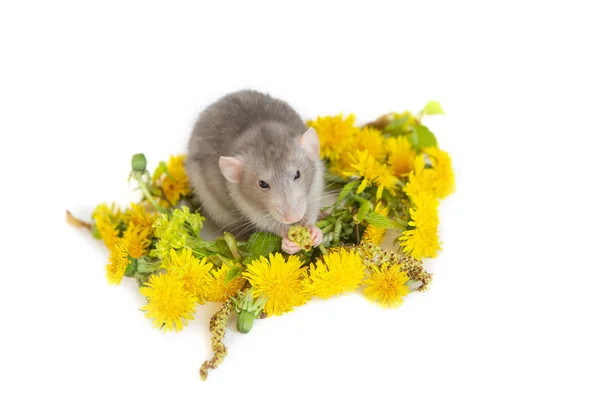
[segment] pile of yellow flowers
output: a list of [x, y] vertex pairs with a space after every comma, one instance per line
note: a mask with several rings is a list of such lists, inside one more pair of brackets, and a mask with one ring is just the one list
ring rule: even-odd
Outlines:
[[[438, 209], [439, 201], [454, 191], [454, 176], [449, 155], [437, 147], [437, 139], [421, 121], [424, 116], [444, 113], [438, 102], [430, 102], [416, 116], [409, 112], [386, 114], [365, 126], [357, 126], [354, 115], [324, 116], [308, 122], [319, 134], [321, 145], [321, 155], [327, 167], [326, 177], [332, 187], [339, 190], [335, 203], [322, 209], [322, 218], [316, 223], [323, 230], [323, 243], [317, 248], [310, 247], [310, 235], [305, 227], [292, 227], [288, 236], [304, 250], [295, 255], [281, 253], [281, 238], [270, 233], [256, 232], [243, 242], [227, 233], [213, 241], [205, 241], [201, 235], [204, 218], [199, 212], [193, 212], [192, 192], [184, 169], [185, 155], [171, 156], [167, 162], [161, 162], [151, 175], [147, 168], [144, 154], [133, 155], [129, 179], [136, 181], [143, 199], [122, 209], [114, 205], [101, 204], [93, 211], [91, 224], [78, 220], [67, 211], [68, 222], [89, 229], [110, 251], [106, 272], [108, 283], [117, 285], [126, 277], [136, 279], [147, 302], [142, 309], [156, 327], [165, 331], [179, 331], [194, 317], [197, 305], [212, 302], [224, 303], [211, 320], [213, 358], [202, 365], [200, 375], [205, 380], [208, 370], [221, 364], [227, 351], [222, 341], [229, 316], [236, 311], [239, 332], [249, 332], [257, 318], [281, 315], [305, 304], [313, 297], [325, 299], [350, 293], [360, 288], [367, 299], [385, 307], [397, 307], [412, 290], [427, 290], [432, 277], [423, 267], [422, 259], [435, 257], [440, 250]], [[379, 245], [388, 231], [395, 232], [398, 251], [385, 251]]]

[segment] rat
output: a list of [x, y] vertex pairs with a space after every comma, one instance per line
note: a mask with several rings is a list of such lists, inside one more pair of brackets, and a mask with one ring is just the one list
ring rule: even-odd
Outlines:
[[322, 231], [315, 225], [319, 212], [324, 189], [323, 165], [319, 155], [320, 145], [317, 133], [313, 128], [308, 128], [298, 113], [287, 102], [254, 90], [241, 90], [222, 97], [201, 112], [194, 126], [188, 145], [188, 155], [185, 166], [196, 200], [200, 203], [203, 212], [223, 230], [246, 232], [250, 230], [271, 232], [282, 237], [282, 250], [290, 254], [298, 252], [301, 248], [288, 238], [288, 230], [292, 225], [301, 224], [309, 229], [313, 246], [318, 246], [322, 241]]

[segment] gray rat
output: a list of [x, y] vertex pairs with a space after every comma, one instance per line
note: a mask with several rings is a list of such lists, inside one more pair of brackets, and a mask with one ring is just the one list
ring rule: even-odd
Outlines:
[[297, 112], [285, 102], [254, 90], [243, 90], [223, 96], [199, 114], [189, 141], [186, 171], [196, 198], [202, 206], [202, 210], [223, 230], [242, 233], [250, 229], [272, 232], [282, 237], [282, 249], [291, 255], [301, 249], [287, 237], [290, 226], [299, 223], [310, 230], [313, 247], [322, 242], [322, 232], [315, 224], [319, 213], [323, 190], [323, 166], [319, 156], [319, 139], [315, 130], [307, 127]]

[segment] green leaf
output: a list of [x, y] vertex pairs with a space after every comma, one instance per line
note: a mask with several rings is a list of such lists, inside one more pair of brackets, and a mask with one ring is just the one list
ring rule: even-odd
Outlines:
[[407, 127], [406, 125], [408, 121], [409, 117], [408, 115], [403, 116], [403, 117], [392, 120], [384, 129], [384, 133], [395, 134], [399, 134], [403, 132], [404, 132]]
[[211, 263], [213, 263], [213, 265], [217, 267], [221, 267], [223, 265], [223, 261], [216, 255], [215, 254], [208, 256], [208, 257]]
[[413, 129], [411, 134], [407, 136], [407, 138], [413, 148], [416, 150], [420, 149], [419, 142], [419, 137], [417, 132], [416, 125]]
[[225, 232], [223, 236], [224, 239], [232, 255], [237, 261], [241, 261], [242, 257], [239, 251], [237, 244], [237, 242], [234, 236], [228, 232]]
[[417, 150], [428, 147], [433, 147], [437, 146], [437, 140], [435, 136], [426, 126], [422, 125], [416, 125], [413, 130], [412, 134], [407, 138], [413, 147]]
[[393, 219], [395, 220], [391, 220], [392, 226], [393, 228], [401, 231], [405, 230], [407, 226], [407, 222], [405, 221], [401, 221], [397, 219]]
[[159, 269], [162, 267], [162, 263], [158, 263], [150, 261], [147, 256], [143, 256], [136, 260], [135, 260], [137, 267], [136, 265], [135, 271], [139, 273], [154, 273]]
[[126, 268], [125, 271], [124, 275], [128, 277], [133, 277], [137, 269], [137, 260], [133, 258], [129, 257], [130, 262]]
[[350, 194], [360, 183], [360, 181], [352, 181], [345, 185], [340, 192], [337, 199], [336, 203], [338, 203]]
[[227, 272], [224, 279], [226, 284], [228, 283], [237, 277], [242, 273], [243, 269], [241, 266], [237, 266], [230, 267], [230, 268]]
[[233, 254], [232, 254], [226, 241], [223, 237], [219, 237], [215, 240], [215, 244], [217, 249], [217, 253], [229, 258], [233, 258]]
[[424, 115], [431, 115], [444, 114], [444, 112], [439, 102], [435, 101], [429, 101], [425, 106], [421, 112]]
[[356, 217], [359, 222], [363, 221], [369, 212], [372, 206], [371, 202], [365, 201], [367, 202], [362, 203], [356, 215]]
[[368, 223], [372, 225], [376, 228], [384, 229], [388, 229], [393, 228], [393, 225], [391, 221], [385, 216], [374, 211], [372, 211], [364, 218]]
[[282, 239], [277, 235], [267, 232], [256, 232], [249, 237], [248, 242], [247, 250], [251, 258], [255, 259], [261, 256], [266, 256], [271, 253], [279, 251], [281, 248], [281, 243]]

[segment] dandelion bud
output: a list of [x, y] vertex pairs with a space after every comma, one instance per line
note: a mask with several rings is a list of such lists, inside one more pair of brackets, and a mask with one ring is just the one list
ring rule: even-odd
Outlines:
[[252, 294], [252, 289], [248, 289], [248, 290], [239, 294], [237, 298], [233, 299], [235, 310], [238, 313], [237, 326], [238, 331], [242, 333], [247, 333], [251, 330], [254, 321], [263, 311], [267, 299], [262, 297], [262, 296], [255, 300]]
[[137, 172], [141, 172], [143, 173], [146, 169], [147, 162], [146, 159], [145, 155], [142, 153], [137, 154], [133, 155], [131, 164], [132, 168], [132, 170]]
[[253, 313], [246, 311], [241, 311], [238, 316], [237, 323], [237, 328], [239, 332], [244, 333], [248, 333], [251, 329], [252, 328], [255, 317]]

